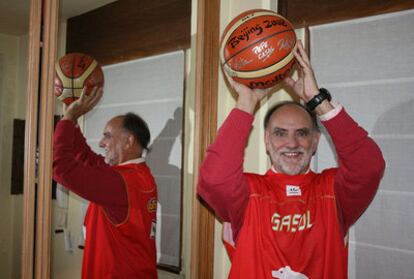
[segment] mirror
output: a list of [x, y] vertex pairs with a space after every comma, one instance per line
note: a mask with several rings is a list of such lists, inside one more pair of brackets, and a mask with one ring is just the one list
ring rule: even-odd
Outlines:
[[[157, 227], [158, 259], [159, 267], [179, 273], [181, 267], [182, 187], [182, 136], [184, 89], [185, 53], [179, 49], [189, 48], [190, 19], [191, 1], [185, 1], [188, 21], [184, 22], [187, 30], [182, 30], [188, 38], [185, 44], [177, 43], [178, 39], [171, 40], [172, 34], [180, 39], [180, 32], [173, 32], [165, 28], [165, 24], [174, 25], [171, 18], [159, 16], [157, 22], [163, 21], [164, 27], [156, 26], [148, 26], [162, 31], [146, 33], [152, 33], [151, 39], [135, 36], [129, 41], [114, 37], [121, 32], [140, 29], [136, 22], [139, 17], [129, 18], [124, 15], [122, 24], [129, 26], [120, 31], [116, 30], [117, 22], [108, 20], [125, 14], [125, 6], [129, 5], [137, 9], [145, 8], [150, 9], [152, 1], [145, 1], [139, 4], [135, 1], [124, 1], [125, 5], [100, 1], [94, 1], [96, 5], [79, 8], [85, 1], [61, 0], [60, 8], [58, 58], [69, 52], [83, 52], [96, 58], [103, 67], [105, 78], [105, 92], [103, 98], [94, 111], [89, 112], [79, 125], [84, 129], [84, 135], [95, 152], [102, 153], [98, 146], [105, 124], [112, 116], [132, 111], [141, 115], [148, 124], [151, 132], [150, 150], [146, 159], [158, 185], [158, 206]], [[53, 201], [52, 228], [52, 278], [80, 278], [84, 243], [82, 225], [88, 202], [57, 184], [55, 197]], [[97, 26], [95, 30], [85, 30], [85, 26], [79, 27], [74, 18], [92, 27], [97, 18], [102, 17], [110, 24], [103, 26]], [[153, 37], [171, 39], [163, 46], [155, 48], [148, 43]], [[62, 103], [56, 102], [56, 115], [61, 115], [63, 110]], [[102, 42], [97, 34], [103, 30], [107, 39]], [[169, 14], [174, 14], [170, 9], [156, 9]], [[123, 42], [118, 49], [114, 44], [118, 39]], [[170, 96], [173, 87], [180, 94]], [[98, 7], [105, 8], [103, 14], [97, 11]], [[133, 50], [137, 45], [144, 50], [144, 51]], [[176, 6], [176, 10], [183, 10], [181, 6]], [[163, 32], [172, 33], [163, 37]], [[90, 10], [87, 17], [81, 17]], [[139, 68], [127, 68], [135, 65]], [[90, 5], [93, 1], [87, 1]], [[161, 1], [155, 1], [160, 5]], [[127, 49], [121, 48], [127, 45]]]
[[29, 1], [19, 0], [2, 0], [0, 4], [0, 206], [1, 218], [0, 243], [0, 273], [2, 278], [20, 278], [21, 270], [21, 262], [23, 199], [23, 172], [24, 150], [24, 123], [26, 104], [27, 59], [28, 47], [29, 7]]

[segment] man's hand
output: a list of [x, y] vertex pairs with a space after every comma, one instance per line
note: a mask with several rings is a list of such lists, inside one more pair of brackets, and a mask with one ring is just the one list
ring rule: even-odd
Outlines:
[[66, 120], [70, 120], [77, 123], [77, 119], [81, 116], [85, 114], [94, 108], [101, 98], [103, 94], [103, 87], [94, 87], [88, 95], [86, 93], [86, 87], [84, 87], [82, 92], [80, 98], [70, 104], [66, 109], [64, 115], [62, 119]]
[[298, 66], [299, 70], [299, 77], [296, 81], [290, 77], [286, 77], [284, 81], [296, 94], [300, 98], [307, 102], [314, 96], [318, 94], [319, 90], [315, 76], [308, 56], [304, 49], [301, 41], [299, 40], [296, 46], [293, 50], [293, 53], [297, 61]]
[[262, 99], [271, 92], [271, 88], [267, 89], [252, 89], [242, 84], [235, 81], [225, 73], [228, 81], [231, 86], [238, 95], [236, 106], [239, 109], [249, 113], [253, 114], [257, 104]]

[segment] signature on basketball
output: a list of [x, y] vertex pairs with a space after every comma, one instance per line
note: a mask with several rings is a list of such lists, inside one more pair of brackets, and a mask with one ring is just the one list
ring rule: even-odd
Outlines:
[[253, 48], [253, 52], [257, 55], [258, 59], [263, 61], [263, 62], [267, 60], [271, 56], [275, 49], [269, 45], [267, 41], [263, 41], [265, 42], [261, 42], [260, 45], [257, 46]]
[[294, 46], [294, 40], [290, 39], [286, 37], [281, 39], [277, 42], [278, 49], [279, 51], [282, 50], [286, 50], [290, 51]]
[[247, 60], [243, 58], [237, 58], [239, 59], [234, 59], [231, 66], [232, 66], [233, 69], [238, 70], [251, 63], [253, 61], [251, 60]]

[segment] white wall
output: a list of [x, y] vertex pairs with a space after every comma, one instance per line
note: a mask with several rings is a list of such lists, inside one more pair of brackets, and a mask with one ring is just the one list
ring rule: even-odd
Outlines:
[[[351, 115], [365, 128], [381, 147], [387, 164], [385, 174], [376, 197], [364, 214], [350, 231], [349, 274], [351, 279], [413, 278], [414, 268], [414, 191], [412, 185], [412, 178], [414, 151], [413, 145], [414, 133], [414, 56], [412, 52], [414, 42], [414, 34], [412, 30], [414, 23], [414, 10], [318, 26], [311, 28], [312, 60], [320, 85], [329, 89], [336, 100], [340, 101]], [[319, 150], [317, 163], [319, 171], [336, 163], [326, 140], [322, 140]]]
[[27, 52], [27, 36], [12, 36], [4, 34], [0, 34], [0, 140], [0, 208], [2, 224], [2, 230], [0, 230], [0, 272], [3, 278], [18, 278], [20, 273], [20, 258], [21, 236], [22, 212], [22, 196], [10, 195], [10, 189], [12, 156], [13, 124], [13, 118], [17, 118], [24, 119], [25, 103]]

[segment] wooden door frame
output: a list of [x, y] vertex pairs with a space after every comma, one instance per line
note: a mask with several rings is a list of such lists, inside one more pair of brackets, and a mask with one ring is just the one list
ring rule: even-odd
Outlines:
[[57, 46], [59, 0], [31, 0], [30, 13], [28, 64], [28, 79], [26, 113], [25, 144], [23, 211], [22, 259], [21, 278], [26, 279], [34, 278], [39, 279], [50, 278], [51, 238], [51, 207], [52, 163], [52, 141], [55, 97], [53, 93], [54, 69]]
[[33, 279], [34, 238], [35, 202], [35, 186], [36, 176], [35, 171], [37, 132], [38, 98], [39, 76], [40, 47], [41, 43], [40, 39], [42, 10], [42, 0], [30, 0], [29, 44], [28, 55], [28, 64], [27, 69], [28, 73], [28, 77], [26, 93], [26, 118], [25, 133], [24, 176], [23, 205], [22, 256], [21, 279]]
[[59, 0], [43, 0], [43, 20], [42, 53], [40, 80], [40, 91], [39, 124], [38, 145], [39, 153], [37, 199], [36, 211], [35, 262], [35, 279], [50, 278], [51, 248], [51, 235], [52, 187], [52, 140], [54, 125], [54, 109], [55, 111], [54, 82], [55, 64], [57, 49], [59, 4]]
[[215, 220], [214, 215], [198, 197], [196, 192], [198, 176], [198, 169], [208, 146], [214, 139], [216, 134], [217, 126], [218, 79], [219, 63], [219, 59], [218, 55], [219, 45], [220, 9], [220, 0], [198, 0], [197, 25], [196, 58], [195, 74], [196, 78], [195, 118], [194, 161], [193, 205], [192, 224], [191, 255], [191, 271], [190, 278], [207, 279], [213, 278], [214, 274], [214, 230]]

